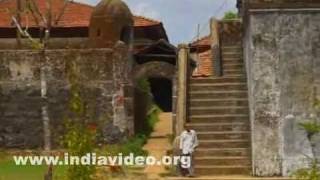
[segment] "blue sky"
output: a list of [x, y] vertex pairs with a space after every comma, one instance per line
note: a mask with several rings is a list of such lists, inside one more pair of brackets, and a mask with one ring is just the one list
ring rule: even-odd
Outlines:
[[[231, 10], [236, 12], [236, 0], [124, 0], [129, 6], [131, 10], [134, 14], [149, 17], [158, 20], [162, 21], [165, 27], [170, 40], [173, 44], [184, 43], [189, 43], [193, 39], [197, 39], [197, 28], [200, 23], [200, 37], [208, 34], [209, 25], [208, 24], [210, 17], [214, 16], [218, 18], [221, 18], [225, 12]], [[97, 4], [101, 0], [74, 0], [81, 2], [93, 5]]]

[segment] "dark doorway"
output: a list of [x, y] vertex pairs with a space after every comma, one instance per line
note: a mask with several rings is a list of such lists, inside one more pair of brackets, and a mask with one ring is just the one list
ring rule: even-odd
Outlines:
[[149, 81], [151, 89], [151, 94], [152, 92], [154, 102], [165, 112], [171, 112], [172, 110], [172, 81], [164, 78], [149, 78]]

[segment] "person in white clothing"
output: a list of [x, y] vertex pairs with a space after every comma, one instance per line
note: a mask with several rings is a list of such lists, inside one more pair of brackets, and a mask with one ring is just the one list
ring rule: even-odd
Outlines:
[[187, 176], [191, 177], [194, 176], [193, 171], [193, 152], [194, 152], [196, 147], [199, 145], [197, 135], [195, 131], [186, 126], [184, 126], [184, 128], [185, 130], [181, 133], [180, 138], [180, 142], [179, 147], [181, 152], [181, 156], [189, 158], [189, 163], [187, 166], [189, 168], [183, 168], [186, 167], [186, 165], [185, 164], [181, 164], [181, 173], [183, 176]]

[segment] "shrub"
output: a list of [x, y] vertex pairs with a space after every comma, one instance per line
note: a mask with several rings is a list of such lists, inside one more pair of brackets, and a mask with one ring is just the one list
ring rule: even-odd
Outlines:
[[[304, 179], [305, 180], [319, 180], [320, 178], [320, 173], [319, 162], [316, 156], [316, 155], [315, 151], [316, 145], [313, 141], [313, 137], [318, 134], [320, 134], [320, 128], [319, 117], [315, 117], [314, 120], [311, 120], [307, 122], [301, 123], [298, 125], [305, 130], [307, 134], [307, 138], [311, 145], [311, 148], [313, 157], [306, 157], [311, 160], [311, 164], [309, 168], [306, 168], [300, 169], [293, 173], [293, 177], [298, 180]], [[317, 115], [319, 115], [320, 108], [320, 104], [318, 99], [316, 99], [314, 105]]]
[[232, 11], [229, 11], [225, 13], [223, 19], [224, 20], [228, 20], [237, 19], [238, 17], [237, 13], [236, 13]]
[[[70, 93], [69, 108], [70, 112], [69, 116], [66, 120], [66, 129], [67, 133], [64, 135], [62, 143], [66, 148], [69, 155], [74, 156], [80, 157], [84, 156], [88, 153], [92, 153], [94, 149], [96, 134], [96, 129], [91, 129], [88, 123], [87, 109], [85, 101], [83, 99], [83, 88], [80, 82], [80, 72], [73, 60], [68, 61], [66, 68], [67, 70], [68, 79], [71, 85]], [[72, 180], [92, 180], [95, 173], [96, 167], [92, 165], [78, 165], [76, 166], [72, 165], [68, 166], [67, 179]]]

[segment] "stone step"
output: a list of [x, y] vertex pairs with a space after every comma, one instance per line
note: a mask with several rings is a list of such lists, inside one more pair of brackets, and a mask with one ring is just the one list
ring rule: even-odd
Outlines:
[[250, 147], [250, 141], [246, 139], [242, 139], [244, 140], [199, 140], [199, 148], [246, 148]]
[[249, 148], [197, 148], [194, 154], [196, 157], [209, 156], [249, 156], [251, 153]]
[[189, 105], [189, 107], [209, 106], [248, 106], [248, 99], [240, 98], [232, 98], [234, 99], [229, 98], [231, 99], [192, 99], [188, 101]]
[[225, 114], [248, 114], [249, 112], [249, 110], [247, 106], [228, 106], [212, 107], [208, 107], [202, 106], [204, 107], [192, 107], [188, 109], [189, 115], [208, 115]]
[[195, 174], [200, 175], [249, 175], [251, 172], [251, 166], [240, 165], [236, 166], [235, 165], [225, 166], [197, 166], [196, 164], [195, 169]]
[[242, 83], [242, 82], [246, 83], [247, 81], [246, 77], [244, 76], [237, 76], [233, 77], [219, 77], [203, 78], [191, 78], [190, 83], [191, 84], [199, 84], [204, 83], [208, 84], [219, 83]]
[[223, 68], [224, 71], [231, 70], [243, 70], [244, 72], [244, 65], [242, 64], [225, 64], [224, 63]]
[[236, 49], [232, 48], [234, 49], [230, 48], [229, 49], [227, 48], [226, 48], [222, 50], [222, 55], [228, 55], [233, 54], [242, 55], [243, 53], [244, 52], [238, 49]]
[[232, 49], [237, 49], [242, 50], [242, 48], [243, 50], [242, 45], [225, 45], [220, 48], [224, 51]]
[[200, 166], [203, 165], [223, 166], [236, 165], [241, 165], [250, 166], [251, 164], [251, 162], [249, 158], [248, 157], [240, 156], [204, 156], [202, 157], [195, 157], [194, 160], [195, 164]]
[[220, 115], [194, 115], [189, 117], [190, 123], [227, 123], [245, 123], [249, 123], [249, 115], [247, 114], [231, 114], [233, 115], [227, 114], [224, 114]]
[[228, 99], [233, 98], [247, 98], [248, 96], [248, 95], [247, 91], [190, 91], [189, 94], [190, 100], [197, 99], [211, 99], [215, 98], [219, 99], [226, 98]]
[[221, 49], [223, 54], [224, 53], [241, 53], [242, 55], [243, 51], [242, 47], [237, 46], [229, 47], [231, 46], [227, 47], [222, 47]]
[[233, 63], [231, 62], [238, 63], [244, 63], [243, 58], [244, 57], [233, 57], [229, 58], [225, 58], [223, 59], [223, 63]]
[[209, 91], [220, 90], [247, 90], [247, 84], [245, 83], [213, 83], [215, 84], [209, 83], [202, 83], [200, 84], [191, 84], [189, 89], [192, 91], [211, 90]]
[[234, 64], [242, 64], [244, 67], [244, 62], [242, 58], [227, 58], [223, 60], [223, 65], [228, 65], [231, 64], [229, 65]]
[[185, 124], [190, 128], [193, 129], [198, 132], [210, 132], [227, 131], [249, 131], [250, 129], [250, 127], [249, 122], [247, 123], [189, 123]]
[[250, 131], [226, 131], [212, 132], [214, 131], [204, 132], [202, 131], [197, 133], [199, 139], [206, 140], [214, 139], [221, 140], [226, 139], [224, 140], [233, 139], [249, 139], [250, 137]]
[[240, 76], [244, 76], [245, 74], [245, 70], [243, 69], [234, 69], [228, 70], [230, 69], [224, 69], [223, 71], [223, 75], [231, 75]]
[[227, 58], [236, 58], [243, 57], [243, 53], [241, 52], [222, 52], [222, 59]]

